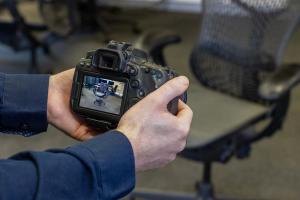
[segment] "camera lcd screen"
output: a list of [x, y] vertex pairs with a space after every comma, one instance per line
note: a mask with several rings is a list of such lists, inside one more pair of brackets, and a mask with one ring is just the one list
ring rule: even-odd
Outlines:
[[122, 105], [125, 88], [125, 83], [113, 80], [90, 76], [84, 76], [84, 80], [83, 82], [80, 101], [79, 106], [85, 108], [91, 109], [97, 111], [106, 112], [112, 114], [120, 114]]

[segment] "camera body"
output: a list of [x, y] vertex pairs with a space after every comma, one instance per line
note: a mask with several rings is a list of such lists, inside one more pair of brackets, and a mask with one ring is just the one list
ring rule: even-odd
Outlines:
[[[71, 100], [71, 107], [74, 112], [85, 119], [87, 123], [93, 126], [109, 129], [115, 128], [123, 114], [134, 105], [146, 96], [177, 75], [174, 70], [168, 67], [163, 67], [152, 63], [146, 52], [133, 48], [131, 44], [112, 41], [106, 47], [95, 51], [88, 52], [85, 58], [82, 58], [76, 67], [73, 82]], [[186, 93], [180, 97], [173, 99], [168, 105], [168, 110], [175, 115], [178, 111], [178, 99], [180, 98], [186, 103]]]

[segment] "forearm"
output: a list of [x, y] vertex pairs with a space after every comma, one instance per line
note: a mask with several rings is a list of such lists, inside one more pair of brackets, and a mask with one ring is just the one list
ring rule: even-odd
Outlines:
[[48, 93], [49, 75], [12, 75], [0, 74], [0, 131], [5, 133], [20, 134], [26, 136], [28, 136], [45, 131], [46, 131], [48, 123], [47, 120], [47, 103]]
[[64, 150], [54, 150], [46, 152], [34, 152], [18, 154], [10, 159], [0, 161], [0, 199], [41, 199], [45, 200], [52, 199], [117, 199], [122, 197], [133, 189], [135, 182], [135, 171], [133, 154], [131, 146], [127, 138], [122, 134], [118, 132], [110, 132], [83, 143], [77, 145]]

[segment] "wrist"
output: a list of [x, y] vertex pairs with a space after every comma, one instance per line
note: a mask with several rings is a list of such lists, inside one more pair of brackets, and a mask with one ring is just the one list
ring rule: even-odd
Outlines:
[[54, 87], [55, 89], [54, 82], [54, 77], [53, 75], [49, 77], [48, 95], [47, 108], [47, 118], [49, 124], [50, 122], [50, 125], [53, 121], [53, 100], [55, 91]]
[[136, 171], [140, 171], [140, 162], [138, 150], [138, 144], [137, 139], [135, 135], [136, 134], [133, 134], [135, 130], [131, 129], [131, 130], [125, 127], [119, 126], [116, 130], [126, 136], [128, 140], [131, 145], [135, 160], [135, 169]]

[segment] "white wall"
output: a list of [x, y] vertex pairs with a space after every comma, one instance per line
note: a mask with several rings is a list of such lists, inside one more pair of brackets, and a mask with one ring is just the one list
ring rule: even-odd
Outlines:
[[201, 0], [98, 0], [99, 4], [112, 5], [124, 7], [144, 7], [156, 9], [173, 11], [184, 12], [200, 12], [201, 10]]
[[167, 10], [177, 11], [186, 12], [201, 12], [201, 0], [166, 0], [166, 2], [162, 7]]

